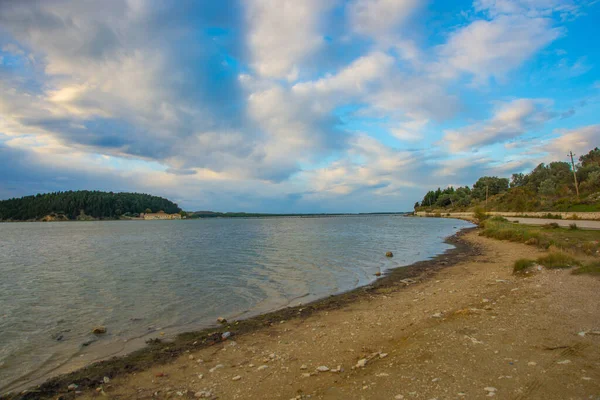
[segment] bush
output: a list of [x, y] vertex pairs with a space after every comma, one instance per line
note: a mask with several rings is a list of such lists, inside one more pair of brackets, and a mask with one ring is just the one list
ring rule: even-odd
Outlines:
[[560, 252], [554, 252], [545, 256], [538, 258], [537, 262], [542, 265], [549, 269], [564, 268], [568, 268], [580, 265], [580, 262], [571, 256], [567, 254]]
[[485, 210], [480, 207], [476, 207], [474, 211], [474, 218], [480, 223], [481, 223], [487, 219], [488, 219], [489, 215], [485, 212]]
[[587, 264], [576, 269], [571, 273], [575, 274], [588, 274], [598, 276], [600, 276], [600, 261], [596, 261], [589, 264]]
[[514, 264], [513, 269], [513, 273], [518, 274], [518, 273], [522, 273], [536, 264], [534, 260], [526, 259], [518, 259]]
[[577, 230], [578, 228], [576, 224], [575, 223], [571, 223], [570, 225], [569, 223], [569, 229], [572, 230]]
[[509, 222], [505, 217], [499, 216], [494, 216], [488, 219], [491, 221], [500, 222]]
[[560, 228], [559, 224], [554, 222], [552, 223], [551, 223], [543, 225], [544, 228], [551, 229], [556, 229]]

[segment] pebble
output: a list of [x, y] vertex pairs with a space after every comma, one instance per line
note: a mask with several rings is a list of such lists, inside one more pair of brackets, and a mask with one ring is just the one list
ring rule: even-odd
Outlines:
[[588, 381], [592, 379], [591, 377], [582, 377], [582, 380], [584, 380]]
[[395, 396], [394, 399], [399, 400], [405, 399], [404, 398], [404, 396], [400, 394], [399, 394]]
[[363, 368], [365, 367], [367, 363], [367, 359], [361, 359], [357, 362], [356, 367], [359, 368]]
[[439, 312], [434, 314], [433, 313], [432, 318], [440, 318], [442, 317], [442, 313]]
[[73, 383], [67, 386], [68, 390], [76, 390], [78, 387], [78, 385]]
[[536, 366], [537, 364], [536, 362], [530, 361], [532, 362], [528, 362], [528, 366]]
[[97, 334], [103, 334], [107, 332], [107, 331], [106, 327], [102, 326], [97, 326], [92, 329], [92, 333]]
[[189, 355], [188, 359], [189, 358], [191, 360], [195, 359], [194, 358], [194, 356], [193, 355]]
[[103, 378], [103, 382], [105, 383], [109, 383], [110, 382], [110, 378], [108, 376], [104, 376]]
[[379, 357], [382, 359], [388, 356], [388, 354], [386, 353], [381, 353], [380, 352]]
[[488, 392], [495, 392], [498, 390], [494, 387], [485, 387], [484, 390]]
[[571, 363], [571, 361], [569, 360], [561, 360], [563, 361], [558, 361], [557, 364], [563, 365]]
[[307, 378], [311, 376], [310, 373], [303, 373], [301, 375], [303, 378]]
[[213, 395], [211, 391], [199, 391], [194, 394], [194, 397], [199, 398], [209, 398]]
[[241, 376], [239, 375], [235, 376], [231, 379], [234, 381], [236, 381], [241, 380]]
[[223, 324], [227, 323], [227, 320], [223, 317], [218, 317], [217, 320], [217, 322]]
[[300, 368], [302, 370], [306, 370], [308, 368], [307, 365], [303, 364]]
[[322, 372], [326, 372], [330, 370], [327, 366], [319, 366], [318, 368], [317, 366], [317, 371]]
[[224, 365], [220, 364], [219, 364], [214, 367], [210, 369], [209, 370], [210, 373], [212, 373], [219, 369], [224, 367]]
[[259, 371], [267, 369], [269, 367], [266, 365], [262, 365], [258, 367], [257, 370]]

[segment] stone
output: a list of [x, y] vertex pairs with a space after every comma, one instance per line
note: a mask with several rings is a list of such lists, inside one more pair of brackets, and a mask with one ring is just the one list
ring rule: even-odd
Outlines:
[[104, 376], [103, 378], [103, 382], [105, 383], [109, 383], [110, 382], [110, 378], [108, 376]]
[[439, 312], [434, 314], [433, 313], [432, 318], [440, 318], [442, 317], [442, 313]]
[[495, 392], [498, 390], [494, 387], [485, 387], [484, 390], [488, 392]]
[[569, 360], [563, 360], [556, 363], [562, 365], [563, 365], [571, 363], [571, 361]]
[[365, 367], [367, 363], [367, 359], [361, 359], [357, 362], [356, 367], [359, 368], [363, 368]]
[[217, 322], [223, 324], [227, 323], [227, 320], [223, 317], [218, 317], [217, 320]]
[[404, 396], [400, 394], [399, 394], [395, 396], [394, 399], [399, 400], [405, 399], [404, 398]]
[[213, 396], [213, 395], [211, 391], [203, 391], [205, 390], [197, 392], [194, 395], [194, 397], [199, 398], [209, 398]]
[[306, 370], [308, 368], [307, 365], [303, 364], [300, 368], [302, 370]]
[[378, 277], [382, 275], [383, 274], [379, 271], [374, 274], [374, 275]]
[[203, 379], [203, 374], [198, 374], [197, 377], [200, 381], [201, 380]]
[[330, 370], [327, 366], [319, 366], [318, 368], [317, 366], [317, 371], [322, 372], [326, 372]]
[[386, 257], [393, 257], [393, 253], [391, 251], [387, 251], [389, 252], [386, 252]]
[[224, 365], [220, 364], [217, 365], [212, 368], [208, 370], [210, 371], [208, 372], [212, 373], [218, 370], [219, 369], [224, 367]]
[[239, 375], [237, 375], [233, 377], [232, 380], [233, 381], [237, 381], [241, 380], [241, 376]]
[[103, 334], [107, 332], [107, 331], [106, 327], [102, 326], [97, 326], [92, 329], [92, 333], [97, 334]]
[[68, 385], [67, 389], [71, 391], [76, 390], [78, 387], [78, 385], [74, 383]]
[[258, 367], [257, 370], [260, 371], [267, 369], [269, 367], [266, 365], [262, 365]]

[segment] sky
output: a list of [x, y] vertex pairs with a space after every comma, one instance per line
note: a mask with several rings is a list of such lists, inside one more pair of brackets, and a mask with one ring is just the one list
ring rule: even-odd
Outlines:
[[431, 188], [472, 184], [482, 175], [510, 177], [512, 173], [527, 171], [541, 162], [566, 161], [569, 150], [581, 156], [600, 143], [600, 1], [596, 0], [238, 0], [159, 1], [149, 0], [1, 0], [0, 5], [0, 199], [63, 190], [135, 191], [165, 196], [187, 210], [243, 211], [284, 213], [408, 211]]

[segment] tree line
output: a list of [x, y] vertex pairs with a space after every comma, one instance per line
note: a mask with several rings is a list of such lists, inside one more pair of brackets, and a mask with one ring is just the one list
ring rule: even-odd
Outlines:
[[600, 149], [597, 147], [580, 157], [575, 169], [580, 197], [578, 198], [572, 166], [567, 162], [552, 162], [548, 164], [541, 163], [528, 173], [514, 173], [510, 179], [491, 176], [486, 176], [479, 178], [472, 188], [467, 186], [455, 188], [451, 186], [447, 188], [428, 191], [420, 202], [415, 202], [415, 209], [433, 209], [437, 208], [461, 210], [480, 205], [487, 199], [489, 210], [506, 211], [569, 210], [577, 207], [582, 211], [593, 211], [600, 206], [600, 167]]
[[99, 219], [113, 219], [123, 217], [136, 216], [144, 212], [157, 212], [162, 210], [167, 213], [177, 213], [181, 211], [178, 205], [165, 198], [139, 193], [119, 193], [81, 190], [83, 191], [72, 191], [56, 192], [16, 198], [0, 201], [0, 220], [11, 220], [15, 221], [36, 220], [52, 214], [64, 215], [69, 219], [76, 219], [84, 215]]

